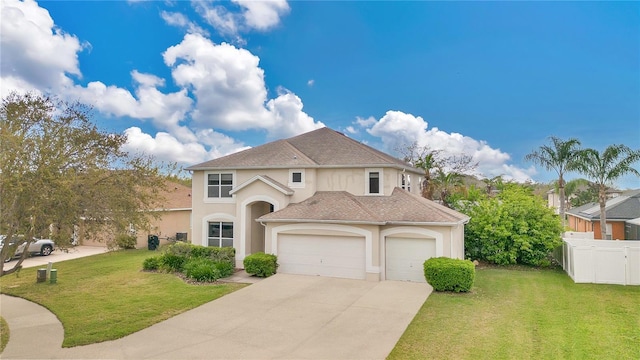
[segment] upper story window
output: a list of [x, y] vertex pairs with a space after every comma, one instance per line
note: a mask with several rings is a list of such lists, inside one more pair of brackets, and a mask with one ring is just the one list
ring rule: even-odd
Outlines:
[[303, 188], [305, 185], [305, 174], [304, 169], [291, 169], [289, 172], [289, 177], [288, 186], [294, 188]]
[[233, 173], [207, 173], [207, 198], [230, 198], [233, 196], [229, 193], [233, 188]]
[[383, 185], [382, 176], [382, 169], [366, 169], [366, 183], [365, 194], [369, 195], [373, 195], [382, 194]]
[[400, 187], [403, 189], [409, 191], [407, 192], [411, 192], [411, 178], [409, 174], [400, 173]]

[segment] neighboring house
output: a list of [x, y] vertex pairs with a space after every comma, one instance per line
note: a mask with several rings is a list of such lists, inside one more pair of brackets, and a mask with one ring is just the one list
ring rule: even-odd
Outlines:
[[625, 228], [625, 239], [630, 240], [640, 240], [640, 217], [630, 220], [626, 221]]
[[[555, 188], [550, 189], [547, 193], [548, 208], [553, 208], [556, 214], [559, 214], [559, 210], [560, 204], [559, 194], [556, 192]], [[621, 195], [622, 191], [615, 189], [610, 189], [606, 191], [606, 195], [607, 199], [615, 198]], [[572, 208], [571, 200], [577, 196], [573, 194], [569, 194], [565, 199], [565, 211]], [[583, 190], [584, 188], [579, 188], [579, 190]]]
[[[132, 228], [131, 232], [135, 234], [137, 238], [137, 248], [145, 248], [148, 246], [148, 235], [158, 235], [161, 244], [177, 240], [187, 241], [191, 239], [190, 235], [191, 231], [191, 209], [192, 203], [191, 192], [191, 188], [174, 182], [167, 181], [166, 184], [162, 202], [158, 207], [152, 211], [159, 213], [159, 218], [151, 218], [149, 228], [145, 229], [136, 229]], [[81, 245], [98, 246], [107, 246], [112, 237], [105, 234], [98, 234], [92, 239], [84, 239], [80, 235]]]
[[[606, 229], [607, 239], [620, 240], [628, 239], [625, 233], [625, 223], [630, 220], [640, 217], [640, 190], [631, 190], [622, 193], [614, 198], [607, 200], [605, 209], [606, 213]], [[600, 220], [600, 209], [598, 203], [590, 203], [567, 211], [568, 225], [573, 231], [582, 232], [593, 232], [595, 239], [601, 239]]]
[[[559, 195], [556, 191], [555, 189], [552, 189], [547, 192], [548, 208], [553, 208], [556, 214], [559, 214], [560, 203], [560, 199]], [[565, 211], [570, 208], [570, 204], [569, 199], [565, 199]]]
[[291, 138], [273, 142], [186, 168], [193, 172], [193, 229], [192, 243], [208, 246], [233, 246], [236, 250], [237, 267], [243, 268], [243, 258], [252, 253], [265, 252], [278, 255], [279, 272], [374, 280], [401, 280], [424, 281], [423, 263], [428, 257], [444, 256], [463, 259], [464, 255], [464, 225], [468, 220], [467, 216], [420, 197], [421, 170], [326, 127]]

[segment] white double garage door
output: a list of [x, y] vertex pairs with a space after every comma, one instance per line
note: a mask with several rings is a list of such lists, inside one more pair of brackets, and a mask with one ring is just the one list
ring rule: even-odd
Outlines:
[[[309, 235], [278, 234], [278, 272], [284, 273], [358, 279], [366, 279], [366, 246], [365, 237]], [[385, 243], [385, 279], [390, 280], [425, 282], [423, 270], [423, 264], [426, 259], [436, 256], [436, 246], [435, 239], [387, 237]]]

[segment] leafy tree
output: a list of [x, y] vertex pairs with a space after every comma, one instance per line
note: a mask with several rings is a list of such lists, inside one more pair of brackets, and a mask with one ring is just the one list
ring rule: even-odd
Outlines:
[[545, 201], [532, 193], [532, 189], [522, 185], [510, 183], [505, 184], [501, 192], [495, 197], [486, 196], [472, 201], [463, 201], [456, 203], [456, 208], [470, 217], [470, 221], [465, 227], [465, 251], [467, 258], [483, 260], [500, 265], [517, 264], [524, 264], [537, 266], [546, 264], [547, 255], [555, 248], [561, 244], [562, 225], [552, 210], [547, 207]]
[[550, 137], [551, 144], [542, 146], [538, 149], [526, 155], [525, 159], [533, 162], [542, 166], [547, 170], [553, 170], [557, 173], [558, 177], [559, 198], [560, 204], [559, 211], [563, 227], [565, 223], [565, 207], [566, 203], [565, 196], [565, 186], [564, 175], [566, 171], [575, 170], [578, 151], [579, 151], [580, 141], [572, 138], [565, 141], [554, 136]]
[[[90, 120], [90, 108], [79, 103], [65, 103], [54, 98], [30, 93], [23, 95], [12, 93], [2, 100], [0, 115], [0, 233], [6, 235], [7, 239], [20, 235], [30, 242], [35, 237], [50, 237], [59, 244], [70, 241], [75, 227], [82, 224], [85, 236], [92, 236], [99, 232], [116, 235], [129, 229], [130, 223], [139, 229], [147, 226], [152, 213], [143, 211], [154, 207], [162, 197], [161, 192], [164, 181], [160, 168], [154, 165], [152, 159], [144, 156], [131, 156], [121, 150], [127, 136], [100, 131]], [[13, 268], [5, 271], [3, 260], [13, 255], [12, 250], [6, 245], [0, 253], [0, 275], [8, 274], [18, 270], [29, 253], [25, 252]]]
[[424, 171], [424, 177], [421, 183], [422, 196], [427, 199], [434, 200], [436, 194], [442, 195], [443, 190], [446, 192], [451, 191], [451, 187], [442, 190], [442, 186], [449, 186], [449, 181], [442, 181], [447, 175], [452, 174], [450, 180], [462, 181], [462, 174], [472, 174], [477, 167], [478, 163], [473, 161], [471, 156], [464, 154], [453, 155], [445, 153], [443, 150], [433, 149], [428, 146], [418, 146], [416, 142], [410, 145], [396, 150], [404, 155], [404, 160], [412, 164], [416, 167]]
[[601, 239], [606, 239], [606, 215], [605, 208], [607, 199], [606, 194], [607, 186], [623, 176], [630, 174], [640, 176], [640, 172], [631, 166], [640, 160], [640, 150], [634, 150], [624, 145], [610, 145], [602, 152], [592, 149], [585, 149], [579, 152], [578, 170], [593, 181], [598, 188], [598, 199], [600, 210], [600, 215]]

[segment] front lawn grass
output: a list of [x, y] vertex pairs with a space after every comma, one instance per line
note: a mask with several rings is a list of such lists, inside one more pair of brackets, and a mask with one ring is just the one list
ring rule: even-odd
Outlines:
[[7, 344], [9, 340], [10, 334], [8, 325], [6, 321], [3, 317], [0, 317], [0, 354], [2, 353]]
[[487, 268], [477, 270], [475, 283], [471, 293], [464, 294], [442, 293], [432, 293], [405, 332], [388, 358], [395, 359], [640, 359], [640, 286], [576, 284], [562, 271], [552, 270]]
[[240, 284], [190, 285], [173, 274], [142, 272], [142, 264], [144, 259], [158, 253], [146, 250], [129, 250], [102, 254], [53, 264], [57, 271], [57, 284], [43, 283], [36, 283], [36, 268], [21, 269], [18, 277], [12, 274], [0, 278], [0, 291], [5, 294], [21, 297], [39, 304], [47, 308], [55, 314], [61, 322], [65, 331], [63, 347], [69, 347], [94, 343], [120, 338], [225, 295], [247, 285]]

